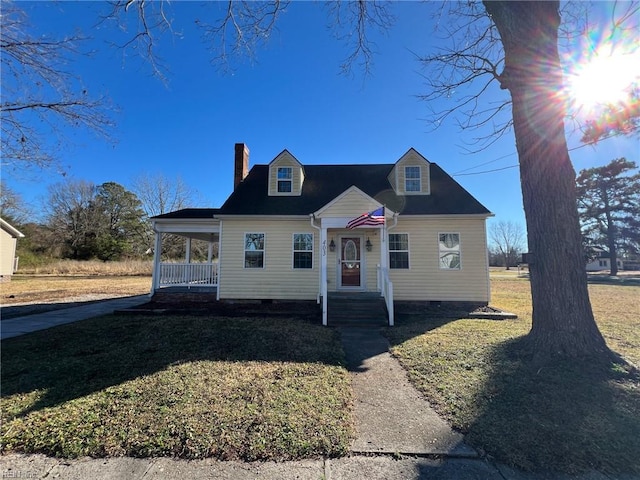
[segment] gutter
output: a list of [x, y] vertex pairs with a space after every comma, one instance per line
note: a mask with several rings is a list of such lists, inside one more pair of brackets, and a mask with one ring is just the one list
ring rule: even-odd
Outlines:
[[322, 254], [321, 250], [323, 245], [320, 245], [321, 238], [321, 227], [314, 224], [315, 217], [314, 213], [309, 214], [310, 222], [312, 227], [318, 230], [319, 235], [318, 235], [320, 255], [319, 276], [319, 290], [317, 294], [317, 303], [320, 303], [322, 284]]

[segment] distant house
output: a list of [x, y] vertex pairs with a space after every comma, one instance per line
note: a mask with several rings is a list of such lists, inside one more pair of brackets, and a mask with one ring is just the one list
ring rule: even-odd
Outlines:
[[[488, 303], [490, 294], [486, 231], [486, 219], [492, 214], [442, 169], [411, 148], [394, 163], [305, 165], [285, 149], [268, 164], [256, 165], [249, 170], [249, 149], [243, 144], [236, 144], [234, 190], [220, 209], [185, 209], [154, 217], [153, 222], [156, 238], [152, 291], [156, 292], [167, 286], [215, 287], [218, 300], [315, 300], [322, 305], [323, 325], [328, 323], [327, 313], [330, 294], [343, 293], [370, 295], [374, 292], [386, 300], [389, 322], [393, 325], [393, 301], [403, 301]], [[162, 262], [162, 236], [168, 232], [187, 239], [187, 255], [183, 263]], [[208, 262], [194, 263], [190, 260], [191, 239], [207, 240], [210, 246]], [[219, 258], [215, 261], [211, 254], [214, 242], [219, 242]]]
[[22, 233], [3, 219], [0, 217], [0, 281], [10, 281], [12, 276], [18, 268], [18, 260], [15, 255], [16, 249], [17, 239], [25, 236]]
[[[596, 255], [596, 258], [587, 263], [586, 268], [587, 271], [602, 271], [611, 269], [611, 263], [610, 256], [609, 252], [601, 248], [597, 247], [591, 247]], [[622, 259], [617, 259], [616, 261], [618, 269], [620, 270], [624, 269], [624, 263]]]

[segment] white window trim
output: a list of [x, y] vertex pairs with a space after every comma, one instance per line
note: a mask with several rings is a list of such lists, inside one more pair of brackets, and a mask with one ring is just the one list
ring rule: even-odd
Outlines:
[[[437, 254], [438, 269], [441, 271], [462, 271], [463, 267], [462, 256], [462, 236], [460, 232], [446, 231], [438, 232], [437, 240], [437, 244], [438, 256]], [[440, 241], [439, 239], [441, 234], [454, 234], [458, 235], [458, 244], [459, 264], [459, 268], [443, 268], [441, 265], [441, 258]]]
[[[293, 188], [293, 178], [294, 176], [293, 167], [289, 166], [283, 166], [281, 167], [276, 167], [276, 186], [275, 190], [278, 195], [289, 195], [293, 194], [294, 189]], [[280, 182], [289, 182], [291, 187], [289, 191], [279, 191], [278, 187]], [[290, 171], [290, 178], [280, 179], [279, 172], [281, 169]]]
[[[315, 238], [313, 232], [293, 232], [292, 235], [292, 250], [291, 265], [291, 269], [295, 271], [311, 271], [315, 270], [314, 259], [315, 261]], [[311, 252], [312, 254], [311, 268], [295, 268], [295, 252]], [[311, 235], [311, 250], [295, 250], [295, 235]]]
[[[266, 265], [266, 233], [262, 232], [244, 232], [243, 237], [243, 249], [242, 264], [244, 269], [255, 270], [260, 269], [264, 269]], [[246, 267], [246, 252], [248, 251], [246, 248], [246, 235], [263, 235], [263, 250], [248, 250], [251, 251], [262, 251], [263, 255], [263, 263], [262, 267]]]
[[[422, 169], [420, 165], [404, 165], [404, 190], [406, 194], [418, 194], [422, 193]], [[407, 180], [418, 180], [418, 190], [407, 190]], [[407, 174], [407, 168], [418, 168], [418, 178], [412, 178], [414, 177], [409, 178]]]
[[[397, 232], [389, 232], [387, 240], [389, 245], [388, 254], [389, 252], [388, 266], [389, 270], [411, 270], [410, 240], [410, 236], [408, 232]], [[407, 252], [408, 268], [391, 268], [391, 252]], [[391, 245], [390, 236], [392, 235], [407, 235], [407, 250], [391, 250]]]

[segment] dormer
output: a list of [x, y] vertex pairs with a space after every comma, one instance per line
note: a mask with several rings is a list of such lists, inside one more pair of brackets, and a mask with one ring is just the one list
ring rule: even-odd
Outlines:
[[268, 196], [300, 196], [304, 179], [304, 170], [302, 164], [291, 154], [287, 150], [283, 150], [269, 165], [269, 177]]
[[398, 195], [426, 195], [430, 194], [430, 162], [413, 148], [410, 148], [396, 163], [393, 168], [388, 177], [390, 183]]

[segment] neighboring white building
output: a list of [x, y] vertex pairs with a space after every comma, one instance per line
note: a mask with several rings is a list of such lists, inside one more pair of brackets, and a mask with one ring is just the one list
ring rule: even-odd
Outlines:
[[17, 270], [18, 264], [18, 260], [15, 255], [16, 249], [17, 239], [25, 236], [22, 233], [8, 223], [4, 219], [0, 218], [0, 281], [10, 281], [13, 274]]
[[[611, 270], [611, 263], [610, 256], [608, 252], [602, 249], [598, 249], [598, 254], [597, 258], [589, 262], [586, 266], [586, 271], [598, 271]], [[616, 261], [618, 270], [624, 269], [624, 263], [619, 257]]]

